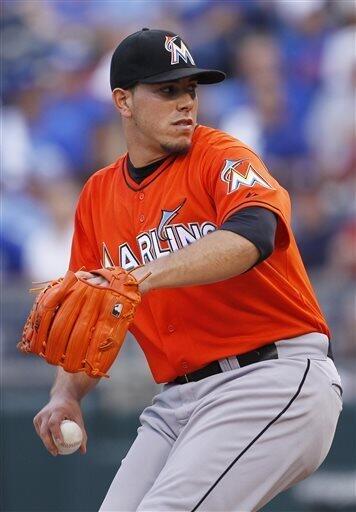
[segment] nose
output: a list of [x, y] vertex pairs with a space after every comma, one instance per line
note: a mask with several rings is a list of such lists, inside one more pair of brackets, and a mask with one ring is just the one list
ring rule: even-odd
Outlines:
[[177, 109], [180, 111], [191, 111], [194, 105], [195, 95], [195, 93], [192, 93], [188, 91], [185, 92], [185, 93], [181, 95], [178, 102]]

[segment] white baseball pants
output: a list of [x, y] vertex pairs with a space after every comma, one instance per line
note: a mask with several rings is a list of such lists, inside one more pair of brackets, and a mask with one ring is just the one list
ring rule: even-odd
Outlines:
[[259, 510], [279, 493], [313, 473], [324, 460], [330, 448], [342, 407], [340, 378], [332, 360], [326, 356], [327, 344], [324, 334], [313, 333], [296, 338], [277, 342], [278, 358], [225, 371], [231, 364], [231, 357], [222, 365], [224, 372], [196, 382], [181, 384], [167, 384], [140, 416], [141, 425], [136, 439], [120, 467], [100, 508], [100, 512], [176, 512], [180, 511], [243, 512]]

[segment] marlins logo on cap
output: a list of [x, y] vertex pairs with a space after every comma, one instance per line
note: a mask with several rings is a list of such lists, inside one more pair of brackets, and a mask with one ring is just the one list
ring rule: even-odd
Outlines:
[[188, 63], [188, 59], [194, 67], [195, 63], [191, 54], [186, 46], [182, 40], [180, 40], [180, 48], [175, 42], [180, 38], [177, 35], [173, 36], [168, 36], [167, 34], [165, 41], [165, 49], [171, 53], [171, 65], [178, 64], [181, 56], [185, 63]]

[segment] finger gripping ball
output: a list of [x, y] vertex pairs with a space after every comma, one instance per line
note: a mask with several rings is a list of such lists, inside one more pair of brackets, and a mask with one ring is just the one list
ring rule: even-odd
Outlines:
[[59, 454], [64, 455], [68, 455], [74, 453], [81, 445], [83, 438], [83, 434], [81, 429], [78, 424], [73, 421], [69, 420], [63, 420], [61, 423], [60, 428], [63, 438], [63, 443], [58, 440], [54, 439], [54, 443], [55, 443], [58, 449]]

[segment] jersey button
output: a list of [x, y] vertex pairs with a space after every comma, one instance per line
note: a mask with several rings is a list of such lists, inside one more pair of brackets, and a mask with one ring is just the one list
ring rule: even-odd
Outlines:
[[139, 219], [140, 222], [143, 223], [145, 219], [145, 218], [144, 214], [140, 214]]
[[186, 374], [189, 368], [189, 366], [187, 362], [185, 361], [183, 361], [182, 364], [182, 369], [183, 369]]
[[142, 191], [139, 195], [139, 200], [143, 200], [145, 196], [145, 195]]
[[175, 331], [175, 327], [172, 325], [168, 325], [168, 331], [169, 333], [173, 333]]

